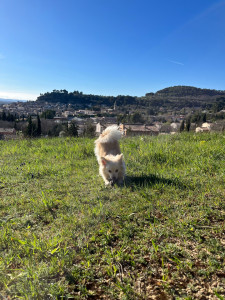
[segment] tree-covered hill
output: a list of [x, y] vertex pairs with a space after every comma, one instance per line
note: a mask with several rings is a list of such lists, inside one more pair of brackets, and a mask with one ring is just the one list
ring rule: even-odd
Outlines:
[[170, 110], [178, 110], [186, 107], [193, 108], [210, 109], [216, 106], [221, 108], [225, 107], [225, 91], [218, 90], [204, 89], [194, 87], [190, 86], [173, 86], [175, 87], [170, 87], [160, 90], [155, 93], [146, 93], [144, 98], [143, 96], [142, 100], [149, 104], [153, 107], [157, 107], [162, 106]]
[[176, 96], [175, 97], [194, 96], [196, 97], [201, 96], [221, 96], [221, 95], [225, 96], [225, 91], [210, 89], [203, 89], [190, 86], [173, 86], [175, 87], [170, 87], [157, 91], [155, 95]]
[[110, 106], [114, 105], [115, 101], [118, 106], [121, 106], [129, 104], [135, 104], [137, 101], [137, 97], [129, 96], [122, 96], [120, 95], [116, 97], [112, 96], [93, 95], [91, 94], [83, 94], [83, 92], [76, 91], [72, 92], [68, 92], [67, 90], [53, 90], [53, 91], [49, 93], [49, 92], [40, 95], [37, 99], [37, 101], [46, 102], [56, 103], [59, 102], [63, 103], [68, 104], [68, 103], [75, 104], [82, 106], [97, 105], [105, 105]]
[[109, 96], [96, 95], [88, 94], [84, 94], [78, 91], [70, 92], [66, 90], [54, 90], [40, 95], [37, 99], [38, 102], [46, 102], [57, 103], [57, 102], [76, 105], [82, 107], [94, 106], [98, 106], [105, 105], [111, 107], [113, 106], [115, 102], [118, 107], [134, 106], [143, 107], [154, 107], [154, 108], [163, 106], [169, 109], [179, 109], [183, 107], [202, 107], [200, 108], [212, 107], [216, 102], [220, 101], [222, 104], [222, 106], [225, 105], [225, 91], [217, 90], [204, 89], [188, 86], [173, 86], [175, 87], [170, 87], [160, 90], [155, 93], [147, 93], [142, 97], [131, 96], [127, 95]]

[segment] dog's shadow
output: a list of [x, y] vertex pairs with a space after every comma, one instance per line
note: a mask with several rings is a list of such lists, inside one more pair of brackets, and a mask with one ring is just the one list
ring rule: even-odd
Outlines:
[[129, 187], [151, 187], [155, 185], [165, 185], [174, 186], [181, 189], [185, 189], [188, 188], [187, 184], [185, 184], [177, 178], [172, 179], [168, 178], [166, 178], [152, 174], [146, 175], [142, 174], [141, 176], [127, 176], [124, 183], [124, 186]]

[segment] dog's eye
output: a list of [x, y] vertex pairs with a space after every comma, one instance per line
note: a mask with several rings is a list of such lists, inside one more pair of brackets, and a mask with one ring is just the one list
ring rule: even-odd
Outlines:
[[113, 171], [109, 170], [109, 174], [110, 173]]
[[115, 172], [118, 172], [118, 169], [116, 169]]

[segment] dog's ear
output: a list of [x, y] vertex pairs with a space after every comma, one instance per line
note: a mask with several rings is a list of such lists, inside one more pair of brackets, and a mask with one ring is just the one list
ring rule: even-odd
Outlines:
[[119, 156], [119, 160], [122, 161], [123, 159], [123, 154], [122, 152]]
[[107, 164], [107, 160], [103, 157], [101, 157], [101, 161], [104, 166]]

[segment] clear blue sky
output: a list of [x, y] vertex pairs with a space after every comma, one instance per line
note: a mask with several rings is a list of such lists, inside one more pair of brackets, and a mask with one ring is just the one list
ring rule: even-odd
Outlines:
[[148, 92], [154, 92], [165, 87], [179, 85], [189, 85], [198, 87], [225, 90], [225, 1], [197, 0], [183, 1], [179, 0], [71, 0], [0, 0], [0, 98], [35, 99], [39, 94], [56, 89], [78, 90], [87, 93], [103, 95], [134, 95], [141, 96]]

